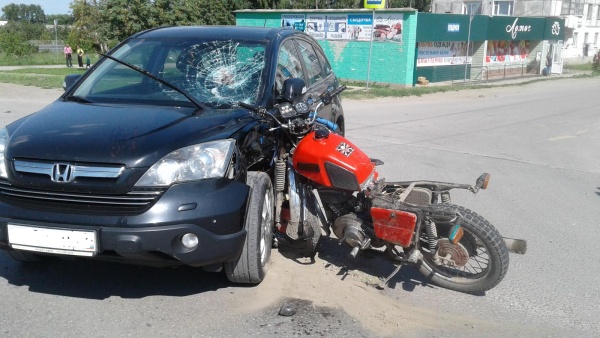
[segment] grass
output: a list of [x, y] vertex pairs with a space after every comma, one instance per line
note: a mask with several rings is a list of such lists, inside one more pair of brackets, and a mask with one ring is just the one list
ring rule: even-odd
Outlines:
[[414, 87], [400, 87], [388, 85], [374, 84], [370, 84], [368, 91], [365, 87], [365, 82], [343, 81], [341, 82], [349, 88], [344, 92], [343, 97], [351, 99], [365, 99], [383, 97], [394, 97], [421, 96], [427, 94], [457, 91], [476, 88], [483, 88], [492, 87], [489, 85], [456, 85], [452, 86], [448, 85], [424, 86]]
[[34, 86], [42, 88], [62, 88], [63, 81], [65, 76], [71, 74], [82, 74], [86, 69], [72, 68], [68, 68], [28, 68], [6, 71], [0, 71], [0, 82], [17, 84], [27, 86]]
[[[0, 52], [0, 66], [7, 66], [50, 65], [66, 65], [64, 54], [60, 51], [58, 54], [54, 52], [44, 52], [34, 53], [28, 56], [22, 57], [17, 57]], [[97, 54], [94, 52], [89, 54], [92, 63], [96, 62], [99, 58]], [[77, 66], [77, 57], [74, 53], [72, 61]], [[83, 60], [85, 64], [85, 55]]]
[[[32, 65], [59, 65], [66, 64], [65, 61], [64, 55], [61, 53], [58, 54], [49, 52], [45, 52], [41, 53], [35, 53], [29, 56], [21, 57], [17, 57], [0, 53], [0, 66], [9, 66]], [[77, 61], [75, 58], [75, 62]]]

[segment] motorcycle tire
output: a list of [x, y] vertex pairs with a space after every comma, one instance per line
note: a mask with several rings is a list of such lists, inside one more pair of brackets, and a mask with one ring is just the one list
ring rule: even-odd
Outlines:
[[272, 184], [270, 178], [266, 173], [260, 172], [248, 172], [247, 177], [247, 183], [251, 189], [251, 194], [247, 213], [244, 226], [247, 233], [244, 247], [241, 255], [236, 261], [224, 263], [224, 266], [227, 277], [230, 281], [235, 283], [258, 284], [264, 280], [268, 270], [273, 240], [273, 233], [274, 197]]
[[[439, 204], [440, 208], [454, 209], [462, 216], [460, 223], [465, 233], [459, 243], [462, 251], [468, 254], [468, 260], [464, 266], [438, 265], [433, 262], [431, 254], [422, 250], [424, 256], [418, 267], [420, 273], [433, 283], [444, 288], [471, 294], [485, 292], [496, 286], [506, 275], [509, 265], [509, 253], [502, 237], [492, 224], [476, 213], [466, 208], [449, 204]], [[446, 222], [438, 220], [436, 224], [438, 231], [438, 240], [440, 240], [440, 234], [447, 233], [456, 222]], [[426, 248], [428, 244], [423, 244], [421, 248]], [[452, 252], [453, 247], [447, 252]], [[450, 246], [454, 244], [445, 244]]]

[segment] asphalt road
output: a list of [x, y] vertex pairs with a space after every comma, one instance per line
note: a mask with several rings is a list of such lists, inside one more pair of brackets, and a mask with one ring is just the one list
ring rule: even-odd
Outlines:
[[[348, 138], [371, 156], [385, 161], [379, 172], [388, 180], [427, 179], [471, 183], [483, 171], [491, 174], [490, 188], [474, 196], [466, 192], [455, 192], [453, 201], [475, 210], [490, 220], [505, 237], [528, 239], [529, 251], [523, 256], [511, 254], [509, 273], [501, 284], [484, 295], [467, 295], [439, 288], [428, 283], [413, 270], [404, 268], [391, 282], [389, 288], [379, 291], [365, 283], [364, 276], [385, 276], [389, 271], [375, 258], [359, 256], [355, 261], [344, 261], [334, 241], [326, 241], [319, 258], [320, 266], [292, 263], [276, 254], [266, 282], [256, 287], [241, 287], [230, 284], [222, 275], [205, 273], [192, 269], [153, 269], [103, 263], [56, 261], [37, 267], [22, 266], [0, 253], [0, 334], [7, 336], [215, 336], [425, 336], [482, 337], [512, 336], [530, 337], [597, 336], [600, 331], [600, 280], [598, 240], [600, 236], [600, 158], [596, 156], [600, 142], [600, 77], [583, 79], [564, 79], [511, 87], [473, 90], [399, 99], [344, 101]], [[33, 112], [58, 97], [60, 91], [0, 84], [0, 124], [4, 125], [17, 118]], [[278, 317], [279, 305], [291, 300], [299, 312], [293, 317]], [[326, 280], [326, 284], [301, 284], [285, 277], [291, 275], [297, 280], [308, 273], [311, 280]], [[331, 266], [347, 266], [357, 274], [331, 273]], [[370, 316], [386, 318], [381, 321], [364, 319]], [[346, 300], [330, 301], [330, 294]]]

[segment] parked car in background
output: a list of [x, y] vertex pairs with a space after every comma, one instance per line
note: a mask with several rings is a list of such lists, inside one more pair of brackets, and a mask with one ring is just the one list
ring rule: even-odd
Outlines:
[[[244, 27], [170, 27], [153, 29], [136, 34], [120, 44], [82, 75], [68, 76], [65, 80], [65, 93], [56, 101], [38, 112], [16, 121], [0, 131], [0, 246], [14, 259], [24, 262], [38, 261], [46, 256], [113, 260], [160, 266], [187, 265], [218, 271], [224, 266], [230, 281], [258, 284], [264, 277], [272, 243], [271, 219], [262, 213], [272, 198], [271, 183], [267, 181], [273, 148], [254, 113], [240, 106], [239, 102], [267, 108], [276, 105], [285, 79], [302, 78], [307, 86], [303, 98], [316, 105], [312, 98], [325, 91], [340, 86], [319, 44], [307, 34], [293, 29]], [[340, 98], [336, 96], [334, 104], [319, 112], [319, 116], [338, 124], [343, 135], [344, 119]]]

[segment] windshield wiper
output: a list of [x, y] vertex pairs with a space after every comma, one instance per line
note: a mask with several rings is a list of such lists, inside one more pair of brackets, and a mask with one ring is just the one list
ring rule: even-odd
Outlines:
[[92, 102], [82, 97], [73, 95], [70, 95], [65, 98], [66, 100], [81, 103], [92, 103]]
[[184, 96], [199, 109], [204, 110], [208, 109], [203, 103], [199, 101], [189, 93], [186, 91], [154, 75], [149, 72], [129, 63], [123, 61], [110, 55], [99, 53], [101, 55], [116, 62], [134, 70], [147, 76], [168, 87], [178, 92]]

